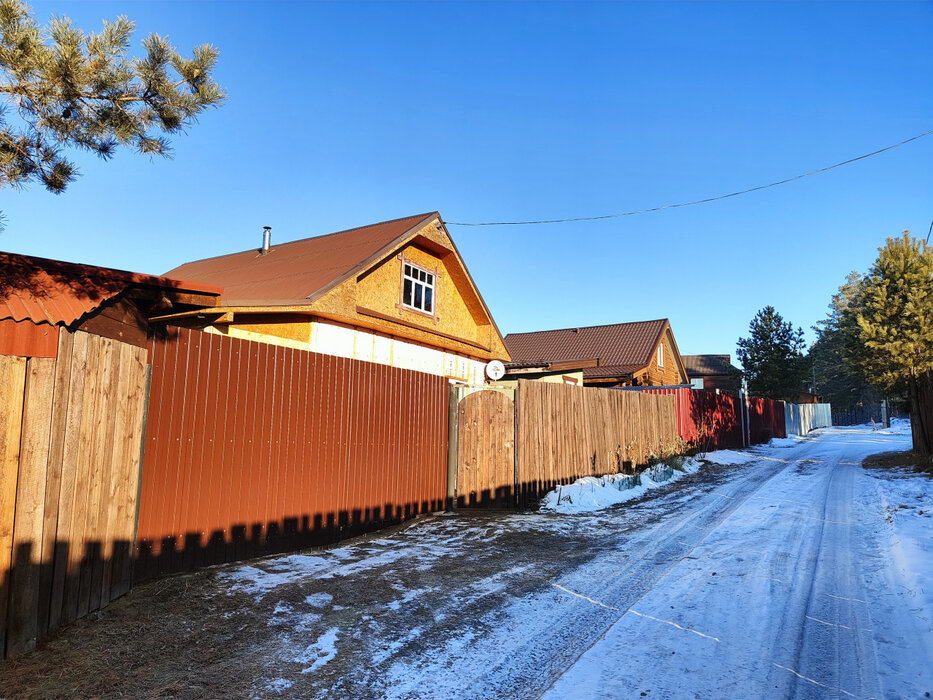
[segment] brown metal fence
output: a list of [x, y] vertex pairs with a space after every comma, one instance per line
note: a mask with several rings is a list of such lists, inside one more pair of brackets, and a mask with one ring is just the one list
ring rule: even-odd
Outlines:
[[191, 330], [170, 328], [167, 337], [154, 340], [150, 348], [153, 373], [139, 511], [135, 580], [253, 556], [325, 544], [445, 506], [448, 382], [442, 377]]
[[114, 340], [64, 329], [58, 334], [57, 358], [0, 356], [0, 544], [0, 658], [34, 648], [36, 641], [57, 627], [103, 607], [130, 589], [131, 549], [135, 519], [141, 438], [145, 407], [147, 368], [145, 350]]

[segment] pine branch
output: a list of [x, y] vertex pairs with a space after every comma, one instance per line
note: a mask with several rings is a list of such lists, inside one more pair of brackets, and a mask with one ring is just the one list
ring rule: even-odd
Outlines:
[[[221, 105], [227, 96], [212, 76], [220, 53], [210, 45], [195, 46], [189, 59], [181, 56], [165, 37], [151, 34], [142, 41], [143, 55], [137, 59], [129, 55], [134, 23], [123, 16], [104, 22], [101, 32], [85, 33], [63, 17], [54, 18], [42, 29], [21, 0], [0, 0], [0, 186], [20, 187], [31, 180], [41, 181], [49, 190], [60, 193], [77, 174], [73, 165], [60, 155], [64, 148], [86, 149], [107, 160], [122, 145], [145, 155], [170, 157], [172, 148], [166, 136], [189, 128], [204, 110]], [[13, 109], [24, 128], [13, 130], [5, 121], [4, 103]]]

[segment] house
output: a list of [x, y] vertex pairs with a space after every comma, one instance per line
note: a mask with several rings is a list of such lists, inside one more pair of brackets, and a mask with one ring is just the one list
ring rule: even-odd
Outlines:
[[683, 360], [692, 386], [697, 389], [717, 390], [734, 395], [738, 395], [741, 385], [741, 370], [731, 364], [731, 356], [727, 354], [723, 355], [712, 355], [684, 355]]
[[437, 211], [286, 243], [271, 244], [267, 227], [264, 247], [183, 264], [166, 274], [223, 287], [221, 302], [214, 308], [161, 315], [158, 320], [246, 339], [424, 372], [467, 383], [483, 383], [486, 364], [492, 360], [509, 361], [509, 354], [491, 314]]
[[581, 368], [584, 385], [608, 387], [625, 386], [664, 386], [687, 384], [687, 374], [667, 319], [555, 330], [508, 334], [504, 341], [515, 363], [556, 363], [573, 360], [590, 360], [589, 365]]

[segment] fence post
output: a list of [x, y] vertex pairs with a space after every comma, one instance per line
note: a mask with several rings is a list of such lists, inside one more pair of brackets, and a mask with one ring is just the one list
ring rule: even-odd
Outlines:
[[519, 465], [519, 439], [519, 405], [522, 382], [517, 380], [513, 396], [513, 500], [513, 507], [524, 507], [524, 500], [520, 491], [521, 487]]
[[459, 393], [457, 385], [451, 385], [449, 389], [448, 424], [447, 482], [447, 488], [446, 511], [455, 509], [458, 468], [459, 408]]

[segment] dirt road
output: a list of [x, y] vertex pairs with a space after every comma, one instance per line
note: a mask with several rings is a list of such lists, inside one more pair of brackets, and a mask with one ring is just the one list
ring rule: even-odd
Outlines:
[[594, 513], [569, 515], [486, 513], [437, 516], [393, 533], [324, 552], [271, 559], [142, 586], [96, 619], [74, 626], [37, 653], [4, 666], [2, 688], [9, 697], [111, 695], [193, 697], [462, 697], [466, 698], [575, 697], [921, 697], [933, 688], [933, 583], [925, 548], [933, 547], [932, 482], [926, 476], [875, 474], [858, 465], [867, 453], [910, 447], [903, 431], [827, 430], [792, 447], [754, 449], [743, 467], [707, 467], [639, 501]]

